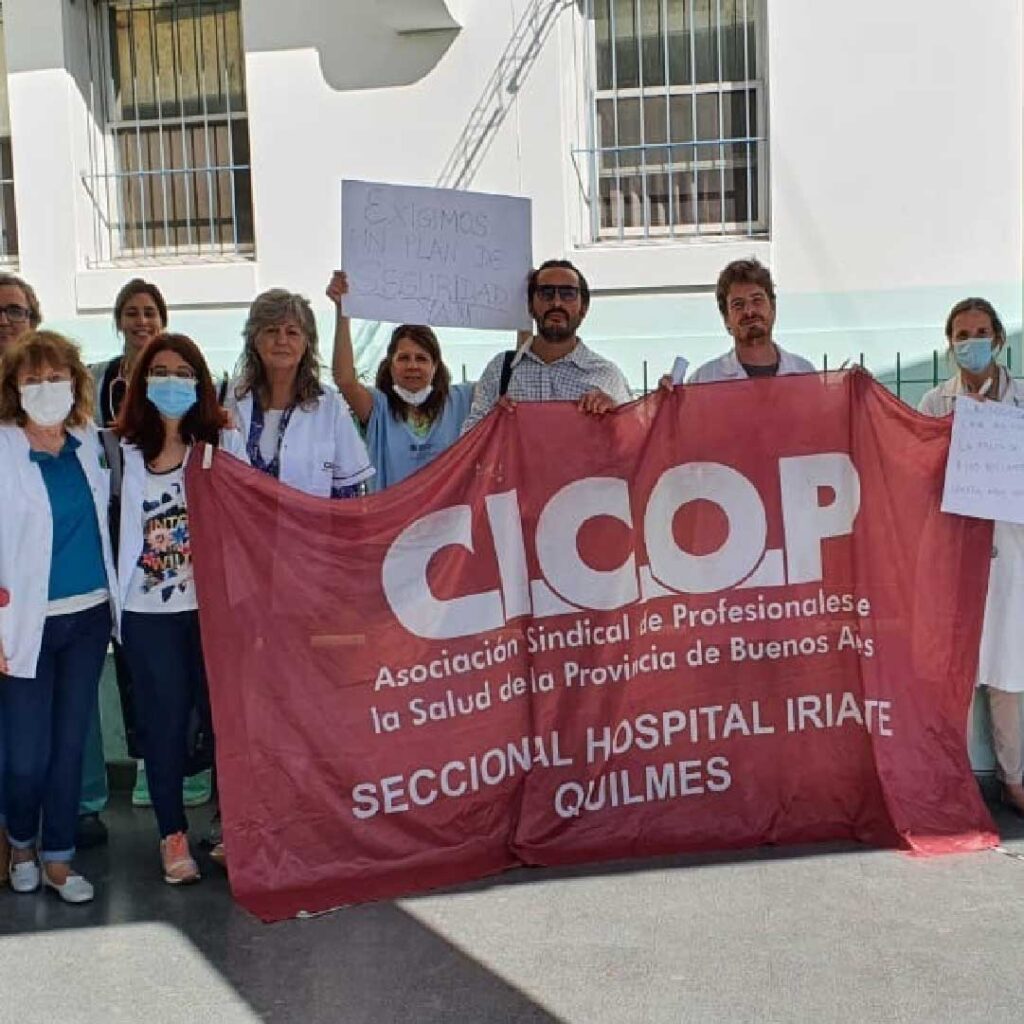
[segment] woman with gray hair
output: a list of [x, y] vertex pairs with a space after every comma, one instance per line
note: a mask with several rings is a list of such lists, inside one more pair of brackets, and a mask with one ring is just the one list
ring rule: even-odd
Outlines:
[[[375, 472], [347, 405], [338, 393], [321, 385], [317, 329], [311, 306], [303, 296], [278, 288], [261, 293], [252, 303], [243, 331], [244, 349], [235, 370], [235, 380], [228, 406], [244, 439], [251, 466], [305, 493], [326, 498], [346, 498], [358, 495]], [[217, 813], [208, 841], [213, 861], [227, 862]]]
[[342, 498], [357, 495], [374, 470], [347, 406], [338, 393], [321, 385], [316, 321], [309, 303], [303, 296], [280, 289], [272, 289], [257, 296], [252, 304], [243, 332], [244, 348], [236, 369], [233, 409], [253, 467], [305, 493], [325, 497]]

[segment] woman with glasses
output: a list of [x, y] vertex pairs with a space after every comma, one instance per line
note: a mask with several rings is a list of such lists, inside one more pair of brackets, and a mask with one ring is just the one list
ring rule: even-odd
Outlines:
[[429, 326], [403, 324], [395, 329], [376, 375], [375, 387], [367, 387], [357, 378], [349, 318], [343, 314], [343, 298], [349, 289], [346, 275], [340, 270], [333, 275], [326, 292], [337, 308], [333, 360], [334, 380], [365, 431], [371, 459], [376, 470], [375, 487], [379, 490], [400, 482], [444, 452], [458, 439], [472, 402], [473, 384], [451, 384], [451, 375], [442, 358], [438, 339]]
[[32, 287], [15, 275], [8, 273], [0, 273], [0, 360], [6, 350], [29, 331], [37, 328], [42, 320], [40, 304]]
[[[1024, 526], [998, 521], [994, 525], [992, 556], [982, 634], [977, 683], [986, 691], [991, 721], [992, 741], [1004, 803], [1017, 814], [1024, 817], [1024, 747], [1021, 718], [1024, 695], [1024, 630], [1020, 629], [1024, 613]], [[998, 364], [997, 357], [1007, 342], [1005, 328], [993, 305], [983, 298], [971, 297], [954, 304], [944, 324], [948, 353], [957, 370], [949, 380], [924, 395], [918, 410], [934, 417], [952, 413], [957, 396], [970, 396], [981, 401], [995, 401], [1019, 407], [1024, 403], [1024, 382], [1011, 378], [1007, 370]]]
[[[101, 428], [112, 428], [120, 411], [135, 360], [146, 344], [168, 327], [168, 312], [165, 299], [156, 284], [134, 277], [121, 288], [114, 302], [114, 324], [123, 341], [121, 354], [107, 361], [90, 366], [96, 389], [96, 423]], [[107, 830], [99, 815], [106, 805], [108, 796], [98, 715], [91, 728], [87, 751], [80, 815], [78, 841], [83, 848], [106, 842]], [[115, 642], [113, 658], [129, 753], [136, 754], [132, 681], [119, 644]], [[206, 772], [188, 779], [185, 786], [187, 803], [192, 804], [205, 803], [210, 797], [211, 776]], [[132, 801], [135, 806], [150, 806], [144, 762], [139, 761]], [[117, 538], [117, 508], [111, 516], [112, 537]]]
[[[38, 327], [41, 321], [41, 309], [34, 290], [16, 275], [0, 272], [0, 361], [2, 361], [4, 352], [29, 331]], [[0, 782], [0, 888], [7, 884], [7, 865], [10, 858], [6, 839], [3, 786]], [[0, 781], [3, 778], [4, 748], [2, 717], [0, 717]], [[0, 602], [8, 599], [6, 593], [0, 595]]]
[[118, 561], [121, 645], [134, 683], [137, 727], [160, 837], [160, 854], [165, 882], [174, 885], [199, 881], [199, 871], [190, 851], [182, 790], [187, 752], [189, 718], [194, 707], [200, 711], [205, 729], [212, 731], [192, 568], [189, 523], [184, 471], [192, 446], [199, 441], [219, 446], [245, 460], [244, 444], [237, 431], [226, 429], [230, 419], [219, 403], [209, 370], [195, 342], [182, 335], [164, 333], [151, 342], [137, 358], [116, 427], [124, 451]]
[[29, 893], [43, 885], [69, 903], [86, 903], [94, 897], [92, 884], [72, 870], [85, 739], [96, 705], [99, 680], [110, 634], [117, 586], [106, 523], [109, 485], [92, 416], [92, 381], [75, 345], [53, 332], [31, 332], [7, 349], [0, 370], [0, 480], [4, 481], [0, 523], [0, 586], [6, 595], [0, 623], [0, 704], [6, 751], [3, 786], [7, 801], [6, 832], [12, 849], [9, 876], [14, 892]]
[[244, 347], [236, 372], [234, 412], [245, 443], [251, 466], [305, 493], [322, 497], [344, 498], [358, 494], [374, 472], [364, 444], [345, 405], [336, 392], [321, 385], [316, 321], [306, 298], [279, 288], [260, 294], [253, 302], [243, 331]]

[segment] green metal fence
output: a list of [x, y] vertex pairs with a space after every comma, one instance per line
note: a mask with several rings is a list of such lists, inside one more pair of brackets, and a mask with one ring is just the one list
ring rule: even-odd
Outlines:
[[[877, 380], [902, 400], [915, 406], [926, 391], [939, 385], [953, 374], [954, 369], [947, 359], [945, 351], [933, 350], [930, 356], [916, 357], [909, 362], [897, 351], [893, 367], [877, 373], [867, 364], [863, 353], [859, 354], [856, 361], [860, 366], [874, 373]], [[630, 385], [636, 397], [645, 396], [651, 392], [662, 375], [666, 372], [664, 367], [652, 368], [645, 359], [642, 364], [641, 386], [636, 388]], [[1000, 354], [999, 361], [1015, 379], [1022, 379], [1024, 375], [1016, 374], [1013, 367], [1013, 348], [1007, 344]], [[851, 365], [853, 359], [847, 359], [837, 364], [830, 364], [827, 354], [822, 358], [821, 367], [822, 372], [837, 371]], [[466, 364], [461, 365], [461, 379], [464, 383], [469, 381]]]

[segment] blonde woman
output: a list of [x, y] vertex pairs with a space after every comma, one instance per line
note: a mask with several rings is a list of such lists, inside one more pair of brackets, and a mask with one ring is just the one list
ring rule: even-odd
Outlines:
[[[978, 685], [986, 691], [990, 712], [993, 746], [1005, 804], [1016, 813], [1024, 817], [1024, 749], [1021, 726], [1022, 697], [1024, 693], [1024, 579], [1024, 526], [996, 521], [979, 660]], [[949, 380], [925, 394], [918, 409], [927, 415], [942, 416], [952, 413], [956, 396], [969, 395], [977, 399], [1021, 406], [1024, 401], [1024, 386], [995, 361], [1006, 342], [1005, 328], [994, 307], [986, 299], [974, 297], [959, 301], [948, 314], [945, 331], [950, 357], [957, 369]]]

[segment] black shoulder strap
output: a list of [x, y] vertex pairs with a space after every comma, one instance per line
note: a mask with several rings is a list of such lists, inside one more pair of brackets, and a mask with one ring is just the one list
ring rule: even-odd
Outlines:
[[123, 474], [123, 452], [120, 445], [120, 439], [110, 428], [103, 428], [99, 433], [107, 465], [110, 471], [110, 493], [111, 499], [120, 497]]
[[500, 378], [499, 385], [498, 396], [503, 397], [507, 392], [511, 379], [513, 368], [513, 361], [516, 354], [516, 349], [505, 351]]
[[225, 372], [222, 377], [218, 390], [218, 405], [224, 406], [227, 395], [229, 384], [229, 375]]

